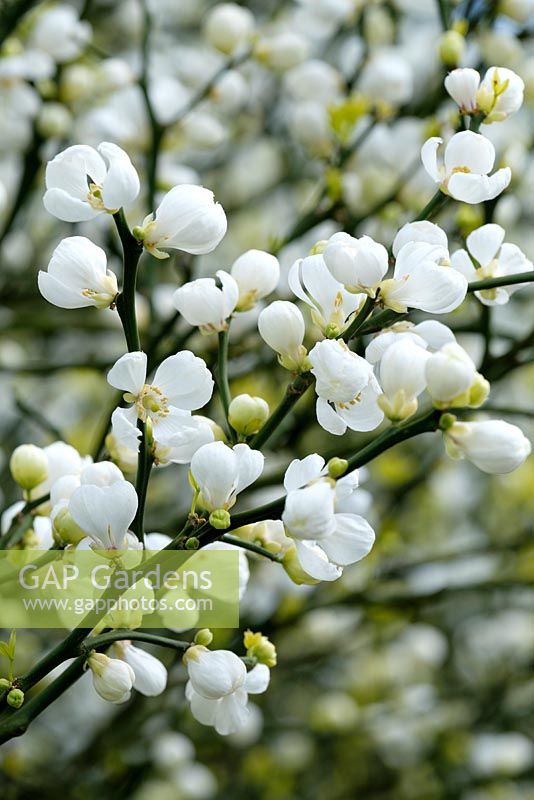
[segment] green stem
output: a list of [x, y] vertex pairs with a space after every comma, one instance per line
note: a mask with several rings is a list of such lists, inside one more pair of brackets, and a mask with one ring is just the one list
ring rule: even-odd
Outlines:
[[444, 194], [439, 188], [436, 193], [413, 221], [431, 220], [448, 202], [451, 196]]
[[261, 429], [250, 441], [250, 447], [256, 449], [260, 449], [275, 431], [300, 398], [312, 384], [314, 379], [310, 372], [304, 372], [297, 376], [291, 384], [287, 387], [285, 395], [282, 400]]
[[443, 412], [434, 409], [428, 413], [402, 425], [389, 427], [375, 439], [348, 459], [350, 471], [363, 466], [380, 455], [387, 450], [396, 445], [422, 433], [433, 432], [439, 428], [439, 421]]
[[482, 291], [482, 290], [525, 283], [529, 283], [534, 281], [534, 271], [525, 273], [521, 273], [505, 276], [480, 280], [469, 283], [468, 288], [468, 292]]
[[17, 542], [20, 537], [31, 525], [31, 519], [29, 516], [34, 509], [49, 500], [48, 494], [34, 500], [27, 502], [14, 519], [9, 529], [0, 539], [0, 550], [7, 549], [10, 544]]
[[262, 547], [253, 543], [230, 534], [225, 534], [220, 537], [220, 541], [240, 547], [275, 562], [280, 562], [280, 558], [275, 554], [274, 554]]
[[446, 31], [449, 29], [449, 9], [448, 5], [447, 0], [437, 0], [439, 9], [440, 18], [443, 30]]
[[154, 460], [148, 440], [146, 426], [142, 421], [138, 421], [138, 427], [141, 432], [141, 437], [139, 446], [138, 463], [135, 488], [138, 496], [138, 507], [136, 515], [132, 524], [132, 530], [136, 535], [140, 542], [144, 542], [144, 515], [149, 481]]
[[21, 708], [7, 716], [5, 720], [0, 723], [0, 744], [8, 741], [13, 738], [24, 734], [32, 721], [68, 689], [83, 673], [85, 661], [85, 656], [79, 656], [47, 687], [27, 701]]
[[235, 436], [232, 428], [229, 422], [229, 409], [231, 401], [231, 396], [228, 377], [228, 360], [229, 332], [230, 320], [227, 327], [218, 334], [218, 345], [217, 382], [221, 401], [231, 440], [234, 441]]
[[152, 22], [150, 12], [146, 0], [143, 0], [143, 19], [144, 23], [142, 45], [142, 69], [139, 84], [144, 100], [151, 131], [151, 141], [148, 148], [146, 168], [147, 178], [147, 209], [149, 213], [154, 212], [159, 154], [166, 128], [157, 119], [149, 93], [148, 73], [149, 69], [150, 39], [152, 28]]
[[178, 640], [147, 632], [140, 630], [129, 630], [119, 629], [93, 637], [88, 637], [84, 642], [81, 648], [83, 652], [87, 655], [93, 650], [105, 647], [117, 641], [124, 641], [126, 640], [137, 641], [178, 650], [184, 650], [191, 646], [191, 642]]
[[142, 244], [137, 241], [130, 231], [122, 208], [113, 216], [123, 248], [123, 285], [122, 292], [116, 297], [116, 305], [123, 327], [127, 345], [129, 352], [140, 350], [140, 342], [136, 316], [135, 298], [138, 263], [143, 250]]
[[348, 328], [338, 337], [342, 339], [346, 342], [355, 337], [367, 320], [373, 309], [376, 301], [371, 297], [367, 297], [363, 305]]

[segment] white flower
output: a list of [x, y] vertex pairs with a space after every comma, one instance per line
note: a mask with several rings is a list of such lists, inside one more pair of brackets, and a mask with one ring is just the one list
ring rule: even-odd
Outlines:
[[309, 50], [309, 44], [305, 37], [295, 31], [285, 30], [270, 36], [266, 37], [260, 39], [255, 48], [255, 55], [259, 61], [274, 70], [279, 71], [284, 71], [296, 66], [302, 62], [307, 58]]
[[130, 666], [134, 673], [133, 687], [142, 694], [150, 697], [159, 695], [165, 690], [167, 683], [167, 670], [160, 660], [142, 649], [135, 646], [128, 640], [116, 642], [110, 647], [109, 652], [113, 659], [120, 659]]
[[435, 320], [426, 320], [414, 326], [411, 322], [403, 321], [396, 323], [388, 329], [383, 330], [373, 338], [367, 346], [365, 353], [366, 360], [372, 364], [378, 364], [389, 346], [399, 339], [404, 338], [410, 338], [417, 344], [431, 351], [438, 350], [447, 343], [456, 341], [453, 332], [445, 325]]
[[37, 49], [46, 52], [59, 64], [76, 59], [84, 50], [92, 35], [91, 25], [87, 22], [79, 19], [77, 11], [64, 3], [51, 8], [46, 9], [38, 15], [30, 36], [30, 44]]
[[334, 483], [325, 477], [324, 460], [318, 454], [312, 454], [301, 460], [296, 459], [288, 466], [283, 483], [287, 494], [282, 520], [287, 534], [294, 542], [294, 551], [288, 550], [284, 557], [284, 565], [291, 577], [298, 582], [310, 582], [306, 576], [315, 581], [336, 579], [341, 575], [343, 567], [358, 562], [370, 552], [375, 538], [373, 530], [364, 518], [351, 512], [352, 496], [358, 485], [358, 472], [354, 471]]
[[385, 247], [367, 236], [357, 239], [345, 233], [336, 233], [328, 240], [323, 255], [326, 265], [335, 279], [344, 285], [349, 292], [365, 292], [374, 298], [377, 286], [384, 277], [388, 269], [388, 254]]
[[50, 501], [53, 509], [61, 500], [69, 500], [76, 489], [81, 485], [90, 485], [103, 487], [112, 485], [125, 479], [119, 468], [113, 463], [109, 461], [103, 461], [96, 463], [91, 463], [83, 467], [80, 473], [72, 474], [67, 474], [56, 479], [50, 488]]
[[310, 59], [289, 71], [284, 78], [284, 87], [296, 101], [311, 101], [318, 102], [328, 107], [339, 94], [341, 89], [342, 81], [340, 74], [335, 68], [325, 61], [314, 59]]
[[408, 242], [399, 250], [395, 264], [393, 278], [383, 281], [380, 285], [380, 297], [385, 305], [399, 312], [404, 312], [410, 307], [437, 314], [450, 312], [459, 306], [464, 300], [468, 287], [466, 279], [450, 267], [449, 254], [445, 247], [422, 242]]
[[480, 75], [475, 69], [469, 68], [461, 68], [451, 71], [446, 77], [444, 83], [446, 91], [457, 104], [461, 112], [465, 114], [471, 114], [477, 112], [477, 94], [480, 82]]
[[143, 222], [142, 227], [134, 229], [134, 234], [142, 241], [145, 248], [157, 258], [164, 259], [170, 256], [164, 252], [159, 248], [177, 249], [193, 254], [205, 254], [214, 250], [225, 235], [227, 227], [226, 215], [221, 205], [215, 202], [213, 192], [201, 186], [183, 184], [173, 188], [165, 195], [154, 215], [147, 216]]
[[201, 332], [207, 334], [225, 330], [227, 326], [227, 321], [236, 308], [239, 297], [239, 287], [234, 277], [222, 270], [218, 270], [216, 275], [221, 285], [220, 289], [214, 278], [201, 278], [187, 283], [177, 289], [173, 296], [173, 303], [190, 325], [199, 326]]
[[358, 89], [374, 102], [378, 100], [396, 106], [406, 103], [411, 99], [413, 93], [414, 79], [412, 68], [409, 62], [392, 48], [384, 48], [374, 52], [364, 67]]
[[238, 311], [247, 311], [256, 304], [257, 300], [265, 297], [275, 290], [278, 284], [280, 276], [280, 265], [276, 257], [264, 251], [252, 249], [244, 253], [235, 260], [231, 268], [231, 274], [239, 288]]
[[262, 474], [264, 463], [264, 457], [262, 453], [251, 449], [247, 444], [238, 444], [231, 448], [221, 442], [217, 441], [205, 445], [196, 452], [191, 461], [191, 472], [194, 482], [200, 493], [199, 502], [202, 507], [211, 512], [221, 509], [230, 509], [235, 503], [238, 494], [254, 482]]
[[378, 401], [386, 416], [393, 421], [401, 421], [411, 416], [417, 411], [418, 405], [417, 398], [426, 388], [425, 366], [430, 354], [410, 337], [400, 338], [386, 349], [380, 362], [380, 382], [383, 392]]
[[258, 320], [258, 327], [261, 337], [273, 350], [279, 354], [279, 362], [287, 369], [299, 371], [304, 367], [307, 352], [303, 345], [303, 341], [305, 333], [305, 324], [302, 314], [296, 305], [288, 301], [275, 301], [261, 311]]
[[259, 663], [248, 674], [244, 664], [233, 652], [225, 650], [210, 651], [200, 646], [195, 646], [188, 649], [184, 657], [189, 677], [189, 681], [186, 687], [186, 696], [190, 703], [193, 716], [202, 724], [213, 726], [220, 735], [227, 735], [236, 731], [245, 723], [248, 716], [247, 702], [249, 693], [258, 694], [267, 690], [270, 677], [269, 667]]
[[393, 254], [396, 258], [404, 245], [413, 242], [430, 244], [439, 246], [448, 251], [448, 242], [446, 233], [437, 225], [427, 220], [423, 220], [410, 223], [406, 223], [397, 233], [393, 242], [392, 249]]
[[348, 292], [342, 284], [334, 278], [328, 269], [322, 255], [313, 255], [302, 259], [297, 260], [290, 269], [288, 280], [289, 286], [295, 295], [312, 309], [311, 314], [313, 321], [326, 336], [339, 336], [351, 322], [350, 317], [360, 306], [363, 296]]
[[126, 481], [120, 481], [108, 486], [82, 485], [74, 491], [70, 499], [68, 509], [73, 520], [88, 536], [91, 540], [95, 549], [116, 550], [127, 547], [130, 540], [127, 536], [128, 531], [137, 511], [138, 499], [134, 487]]
[[493, 66], [488, 69], [480, 86], [477, 97], [479, 109], [486, 115], [483, 123], [487, 124], [503, 120], [518, 111], [522, 107], [524, 91], [524, 82], [516, 73], [507, 68]]
[[[130, 428], [130, 438], [128, 443], [128, 430], [124, 425], [125, 420], [135, 427], [137, 418], [145, 422], [150, 419], [153, 426], [154, 437], [165, 446], [184, 444], [192, 433], [194, 440], [196, 424], [183, 414], [202, 407], [210, 400], [213, 390], [213, 379], [203, 360], [197, 357], [191, 351], [182, 351], [165, 359], [156, 370], [152, 383], [146, 383], [147, 373], [147, 356], [142, 352], [128, 353], [119, 358], [106, 377], [110, 385], [125, 392], [124, 399], [133, 405], [114, 417], [116, 428], [115, 433], [121, 441], [132, 449], [136, 449], [136, 438]], [[183, 426], [189, 427], [189, 433]], [[121, 417], [123, 424], [120, 428]]]
[[459, 201], [474, 204], [495, 198], [509, 185], [511, 178], [511, 170], [507, 167], [498, 170], [489, 177], [495, 161], [495, 150], [493, 144], [482, 135], [469, 131], [463, 131], [454, 135], [446, 145], [443, 166], [438, 166], [437, 151], [443, 140], [438, 137], [432, 137], [425, 142], [421, 150], [421, 156], [424, 168], [441, 189]]
[[444, 435], [447, 452], [451, 457], [459, 459], [466, 458], [485, 473], [498, 474], [508, 473], [519, 467], [525, 460], [531, 452], [531, 444], [518, 427], [501, 420], [490, 420], [478, 422], [456, 422], [446, 430]]
[[476, 367], [472, 360], [461, 346], [454, 342], [446, 345], [427, 359], [425, 366], [425, 377], [428, 391], [434, 400], [441, 402], [451, 401], [459, 395], [467, 391], [472, 385], [477, 375]]
[[44, 206], [49, 213], [66, 222], [81, 222], [91, 220], [102, 212], [115, 213], [118, 209], [131, 205], [138, 195], [140, 186], [138, 175], [127, 154], [117, 145], [104, 141], [95, 149], [86, 145], [74, 145], [61, 152], [47, 164], [45, 179], [47, 190], [43, 198]]
[[[468, 252], [463, 249], [456, 251], [452, 256], [451, 260], [452, 266], [464, 275], [468, 281], [475, 281], [487, 278], [495, 278], [523, 272], [531, 272], [534, 268], [533, 264], [515, 244], [503, 243], [505, 234], [504, 228], [496, 224], [491, 223], [482, 226], [468, 235], [466, 242]], [[507, 303], [511, 295], [523, 286], [522, 283], [474, 292], [478, 299], [485, 305], [501, 305]], [[475, 259], [479, 266], [474, 265], [470, 255]]]
[[318, 396], [316, 406], [317, 420], [324, 429], [336, 435], [342, 435], [348, 428], [359, 431], [369, 431], [377, 427], [383, 419], [383, 413], [376, 402], [381, 390], [370, 365], [361, 357], [349, 350], [345, 343], [339, 340], [325, 340], [316, 344], [309, 354], [309, 359], [312, 365], [311, 371], [316, 378], [316, 392]]
[[252, 13], [249, 9], [233, 3], [221, 3], [214, 6], [207, 15], [204, 30], [206, 38], [211, 45], [226, 54], [231, 54], [248, 40], [254, 28], [255, 21]]
[[115, 704], [126, 702], [130, 697], [135, 678], [135, 674], [131, 666], [122, 660], [115, 658], [110, 658], [103, 654], [94, 652], [88, 657], [87, 666], [91, 669], [95, 691], [104, 699]]
[[38, 276], [39, 291], [46, 300], [56, 306], [69, 309], [93, 306], [102, 309], [112, 305], [118, 292], [117, 279], [114, 273], [107, 269], [107, 258], [104, 251], [85, 237], [73, 236], [62, 240], [54, 251], [46, 271], [39, 271]]
[[[185, 464], [190, 462], [195, 452], [203, 445], [213, 441], [214, 435], [209, 423], [205, 418], [177, 408], [173, 408], [165, 426], [158, 425], [153, 428], [153, 451], [154, 462], [157, 467], [171, 463]], [[141, 433], [135, 422], [129, 409], [117, 408], [113, 413], [111, 419], [114, 446], [118, 449], [121, 459], [125, 459], [136, 463]]]

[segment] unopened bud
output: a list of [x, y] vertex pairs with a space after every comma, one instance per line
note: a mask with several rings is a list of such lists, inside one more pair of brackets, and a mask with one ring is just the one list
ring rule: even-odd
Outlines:
[[14, 688], [9, 691], [7, 698], [7, 704], [16, 709], [20, 708], [24, 702], [24, 693], [19, 688]]
[[211, 526], [219, 530], [224, 530], [230, 527], [231, 522], [231, 518], [229, 512], [224, 509], [218, 509], [210, 513], [209, 522]]
[[230, 404], [229, 409], [229, 421], [231, 426], [239, 433], [245, 435], [255, 434], [262, 428], [269, 416], [269, 407], [267, 403], [263, 398], [246, 394], [241, 394], [234, 398]]
[[328, 473], [330, 477], [336, 479], [342, 476], [346, 471], [350, 463], [345, 459], [335, 457], [330, 459], [327, 465]]
[[185, 544], [185, 548], [189, 550], [197, 550], [199, 546], [200, 543], [198, 538], [196, 537], [190, 537], [186, 540]]
[[454, 425], [457, 420], [456, 416], [452, 414], [446, 413], [441, 416], [439, 424], [439, 428], [443, 431], [447, 431], [449, 429]]
[[16, 448], [13, 453], [10, 460], [10, 468], [13, 479], [25, 490], [31, 490], [46, 480], [48, 473], [48, 464], [46, 456], [42, 449], [31, 444], [23, 444]]
[[196, 645], [200, 645], [206, 647], [210, 645], [213, 640], [213, 634], [210, 629], [205, 628], [198, 631], [194, 637], [194, 641]]
[[11, 681], [5, 678], [1, 678], [3, 679], [0, 679], [0, 690], [10, 689], [12, 685]]
[[438, 49], [439, 55], [443, 63], [447, 66], [453, 67], [457, 65], [462, 58], [465, 48], [465, 38], [458, 31], [452, 30], [448, 30], [441, 38]]

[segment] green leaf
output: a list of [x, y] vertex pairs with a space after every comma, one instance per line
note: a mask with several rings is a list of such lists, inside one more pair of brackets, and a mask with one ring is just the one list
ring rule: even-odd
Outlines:
[[1, 641], [0, 642], [0, 655], [4, 655], [6, 657], [11, 660], [11, 654], [8, 643]]
[[13, 629], [11, 632], [8, 645], [11, 660], [14, 660], [15, 655], [16, 641], [16, 629]]

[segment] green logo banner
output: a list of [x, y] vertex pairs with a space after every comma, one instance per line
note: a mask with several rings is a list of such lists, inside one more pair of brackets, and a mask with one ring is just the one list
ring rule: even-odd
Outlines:
[[148, 628], [239, 627], [239, 553], [233, 550], [217, 551], [116, 551], [68, 550], [60, 551], [10, 550], [0, 552], [0, 628], [64, 628], [85, 627], [100, 630], [110, 627]]

